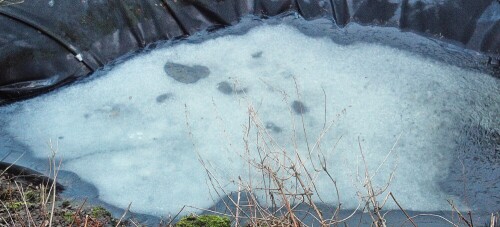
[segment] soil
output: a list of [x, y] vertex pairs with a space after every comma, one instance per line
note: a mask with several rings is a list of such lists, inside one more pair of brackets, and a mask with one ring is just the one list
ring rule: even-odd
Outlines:
[[[43, 179], [34, 181], [32, 176], [19, 175], [7, 172], [3, 172], [0, 168], [0, 208], [0, 226], [86, 226], [90, 227], [113, 226], [136, 226], [138, 224], [128, 220], [122, 221], [112, 217], [108, 211], [101, 207], [94, 207], [79, 203], [65, 200], [56, 194], [54, 206], [52, 205], [53, 197], [48, 194], [54, 195], [50, 188], [50, 184], [44, 183]], [[54, 209], [54, 215], [50, 215]]]

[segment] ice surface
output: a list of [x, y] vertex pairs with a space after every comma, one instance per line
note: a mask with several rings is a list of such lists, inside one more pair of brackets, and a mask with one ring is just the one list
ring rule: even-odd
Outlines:
[[[85, 83], [80, 83], [43, 96], [0, 109], [5, 131], [13, 138], [27, 145], [37, 157], [46, 157], [49, 152], [47, 141], [58, 141], [58, 156], [64, 159], [63, 169], [72, 171], [96, 186], [103, 201], [124, 208], [132, 201], [132, 211], [161, 215], [176, 213], [184, 204], [205, 208], [212, 205], [206, 173], [198, 159], [198, 154], [212, 167], [229, 190], [236, 188], [228, 182], [240, 176], [248, 181], [247, 165], [241, 156], [245, 154], [243, 139], [249, 119], [249, 106], [256, 110], [270, 136], [288, 151], [293, 151], [293, 141], [297, 142], [299, 153], [307, 157], [307, 148], [302, 130], [302, 115], [310, 144], [314, 144], [326, 122], [337, 121], [322, 140], [321, 147], [330, 171], [337, 181], [344, 209], [356, 208], [359, 202], [357, 191], [364, 191], [357, 177], [357, 169], [363, 170], [358, 143], [359, 136], [370, 171], [375, 172], [401, 134], [395, 149], [374, 177], [375, 185], [383, 186], [395, 168], [395, 176], [389, 187], [406, 209], [428, 211], [449, 209], [446, 199], [457, 199], [442, 192], [438, 183], [446, 180], [447, 172], [458, 147], [456, 139], [467, 124], [479, 124], [486, 129], [498, 129], [498, 80], [484, 74], [468, 71], [386, 46], [362, 43], [345, 46], [339, 45], [327, 38], [311, 38], [286, 25], [262, 25], [241, 36], [227, 36], [195, 44], [181, 44], [140, 55], [118, 65], [105, 75]], [[183, 79], [166, 75], [165, 64], [181, 66], [181, 70], [203, 69], [204, 75], [182, 84]], [[337, 198], [327, 177], [319, 175], [317, 185], [323, 201], [333, 203]], [[394, 203], [388, 203], [389, 208], [396, 208]]]

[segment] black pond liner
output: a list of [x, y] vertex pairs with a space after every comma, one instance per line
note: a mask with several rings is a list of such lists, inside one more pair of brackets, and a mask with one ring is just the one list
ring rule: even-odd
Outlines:
[[[138, 52], [146, 52], [159, 46], [169, 46], [179, 42], [199, 42], [227, 34], [242, 34], [264, 21], [271, 24], [285, 22], [293, 25], [308, 36], [319, 36], [328, 31], [336, 42], [346, 44], [360, 41], [377, 43], [407, 50], [450, 64], [487, 73], [495, 77], [500, 77], [500, 2], [495, 0], [438, 0], [434, 1], [404, 0], [359, 0], [355, 1], [341, 0], [291, 0], [273, 1], [269, 0], [215, 1], [191, 0], [91, 1], [69, 0], [52, 2], [31, 0], [5, 0], [0, 3], [0, 106], [44, 93], [83, 78], [92, 73], [103, 74], [113, 65], [124, 61]], [[88, 198], [90, 203], [103, 204], [116, 215], [121, 215], [123, 209], [99, 202], [97, 188], [84, 182], [74, 173], [61, 171], [59, 181], [65, 188], [64, 195], [75, 198]], [[46, 172], [47, 161], [33, 158], [26, 146], [11, 139], [3, 142], [0, 152], [1, 161], [30, 167], [41, 172]], [[494, 154], [474, 154], [469, 165], [484, 165], [485, 172], [478, 171], [477, 179], [482, 175], [491, 173], [498, 178], [500, 135], [487, 135], [493, 138]], [[437, 48], [428, 49], [417, 42], [408, 41], [399, 30], [415, 32], [430, 39], [441, 52], [434, 52]], [[447, 223], [438, 218], [425, 216], [417, 218], [419, 223], [428, 226], [441, 226]], [[387, 217], [393, 223], [402, 223], [406, 217], [399, 211], [391, 211]], [[359, 213], [348, 224], [357, 225], [361, 218], [365, 224], [370, 222], [368, 215]], [[484, 224], [488, 217], [488, 213], [479, 213], [474, 216], [476, 223]], [[450, 170], [450, 177], [459, 183], [461, 167]], [[498, 182], [493, 184], [485, 196], [499, 195]], [[136, 214], [135, 216], [153, 223], [158, 221], [158, 217]], [[497, 197], [486, 209], [496, 211], [500, 210]], [[296, 19], [314, 20], [316, 26], [310, 27]], [[462, 189], [464, 185], [445, 185], [450, 190]], [[377, 26], [395, 27], [379, 33]], [[345, 217], [353, 211], [343, 210], [339, 215]], [[450, 211], [432, 213], [449, 217]], [[478, 133], [488, 133], [477, 127]], [[462, 195], [460, 190], [450, 194]], [[411, 216], [421, 213], [409, 211]], [[5, 138], [0, 130], [0, 137]]]
[[500, 45], [500, 3], [496, 0], [318, 0], [217, 0], [153, 0], [131, 1], [112, 0], [108, 1], [81, 0], [50, 1], [26, 0], [0, 0], [0, 104], [39, 94], [87, 75], [128, 53], [139, 50], [154, 42], [188, 36], [200, 31], [220, 28], [236, 24], [243, 16], [254, 15], [264, 18], [278, 15], [287, 12], [294, 12], [308, 20], [322, 17], [331, 19], [332, 23], [342, 28], [351, 22], [363, 24], [395, 27], [446, 40], [461, 47], [481, 52], [487, 54], [479, 62], [495, 67], [499, 67]]

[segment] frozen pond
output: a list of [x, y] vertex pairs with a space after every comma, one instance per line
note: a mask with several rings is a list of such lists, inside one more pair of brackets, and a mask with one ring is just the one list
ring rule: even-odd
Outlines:
[[[462, 207], [475, 209], [475, 202], [465, 203], [454, 187], [461, 184], [459, 158], [470, 160], [468, 172], [476, 176], [469, 181], [483, 183], [482, 195], [471, 195], [469, 199], [490, 201], [477, 203], [499, 206], [499, 177], [498, 164], [500, 92], [498, 79], [478, 71], [467, 70], [407, 51], [375, 43], [361, 42], [342, 45], [327, 37], [313, 37], [305, 35], [291, 25], [260, 25], [243, 35], [228, 35], [198, 43], [180, 43], [141, 54], [115, 66], [98, 77], [66, 87], [42, 96], [0, 108], [0, 130], [4, 143], [2, 152], [8, 153], [11, 143], [21, 144], [35, 158], [45, 158], [51, 153], [47, 144], [51, 140], [58, 148], [57, 156], [63, 159], [62, 169], [73, 172], [97, 188], [99, 200], [124, 209], [132, 201], [132, 211], [155, 215], [175, 214], [184, 204], [208, 209], [218, 198], [212, 198], [206, 172], [199, 161], [200, 157], [216, 174], [229, 191], [237, 189], [238, 176], [250, 182], [244, 138], [249, 124], [249, 112], [256, 115], [275, 145], [293, 156], [295, 151], [307, 159], [312, 151], [313, 160], [306, 165], [321, 165], [314, 157], [323, 157], [339, 188], [344, 209], [355, 209], [360, 202], [357, 192], [364, 190], [357, 173], [364, 170], [358, 145], [359, 137], [370, 171], [378, 173], [373, 177], [374, 185], [383, 186], [394, 172], [389, 188], [407, 210], [422, 211], [451, 210], [446, 199], [452, 199]], [[335, 204], [338, 197], [332, 191], [332, 183], [325, 174], [318, 174], [316, 182], [323, 202]], [[249, 157], [257, 157], [254, 141], [250, 141]], [[395, 203], [388, 203], [387, 208], [397, 209]], [[255, 186], [259, 185], [259, 176], [254, 177]], [[321, 135], [320, 143], [314, 146]]]

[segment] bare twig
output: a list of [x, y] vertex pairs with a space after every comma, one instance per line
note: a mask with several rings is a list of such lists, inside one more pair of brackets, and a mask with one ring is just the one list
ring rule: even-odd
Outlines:
[[416, 223], [415, 223], [407, 213], [397, 201], [394, 196], [392, 192], [389, 192], [389, 194], [400, 209], [405, 215], [412, 224], [413, 226], [417, 227]]
[[52, 153], [50, 160], [51, 165], [50, 166], [53, 170], [53, 184], [51, 185], [51, 189], [50, 188], [49, 193], [50, 195], [50, 190], [53, 190], [52, 191], [52, 198], [51, 211], [49, 221], [49, 226], [53, 226], [52, 225], [54, 214], [56, 203], [57, 180], [58, 172], [62, 163], [61, 159], [58, 166], [56, 166], [55, 158], [56, 152], [57, 154], [58, 149], [53, 147], [51, 140], [49, 142], [49, 146]]
[[462, 215], [462, 214], [458, 209], [453, 203], [453, 201], [449, 200], [447, 200], [450, 205], [455, 212], [459, 215], [460, 219], [461, 219], [465, 222], [467, 226], [472, 227], [474, 226]]
[[117, 227], [118, 227], [128, 212], [129, 211], [132, 204], [133, 203], [129, 203], [128, 207], [126, 209], [123, 214], [120, 218], [116, 225], [114, 226]]
[[404, 222], [403, 222], [401, 226], [403, 226], [405, 222], [416, 218], [417, 217], [423, 216], [427, 216], [436, 217], [441, 219], [447, 222], [455, 227], [460, 227], [451, 221], [440, 215], [432, 214], [419, 214], [417, 215], [411, 216], [411, 219], [404, 220], [406, 221]]
[[[3, 206], [6, 211], [7, 212], [12, 224], [13, 224], [15, 223], [12, 217], [12, 215], [9, 210], [8, 208], [3, 201], [0, 200], [0, 202]], [[7, 222], [6, 223], [7, 225]]]

